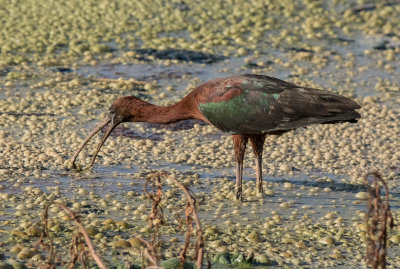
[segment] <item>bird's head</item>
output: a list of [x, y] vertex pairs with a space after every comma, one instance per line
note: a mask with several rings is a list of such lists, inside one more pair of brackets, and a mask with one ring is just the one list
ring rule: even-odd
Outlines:
[[78, 155], [83, 148], [93, 136], [101, 130], [104, 126], [108, 125], [108, 129], [103, 136], [101, 141], [97, 147], [93, 155], [92, 160], [88, 167], [92, 166], [99, 151], [106, 140], [110, 134], [117, 126], [123, 122], [135, 121], [135, 106], [142, 101], [139, 98], [131, 96], [124, 96], [126, 97], [121, 97], [114, 101], [110, 107], [106, 116], [95, 128], [86, 138], [82, 143], [77, 151], [74, 155], [71, 161], [72, 167], [76, 167], [75, 162]]
[[128, 122], [137, 120], [136, 119], [136, 111], [135, 111], [138, 105], [143, 102], [139, 98], [132, 96], [125, 96], [117, 99], [113, 102], [109, 109], [106, 117], [110, 119], [113, 125], [114, 122], [117, 125], [123, 122]]

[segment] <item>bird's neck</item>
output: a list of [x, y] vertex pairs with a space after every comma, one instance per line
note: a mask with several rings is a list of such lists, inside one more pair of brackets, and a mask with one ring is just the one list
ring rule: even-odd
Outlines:
[[162, 124], [174, 122], [187, 119], [192, 119], [193, 117], [192, 112], [191, 114], [190, 108], [185, 100], [183, 100], [171, 106], [159, 106], [148, 103], [144, 101], [140, 101], [143, 103], [140, 106], [140, 113], [135, 113], [135, 121], [141, 122], [162, 123]]

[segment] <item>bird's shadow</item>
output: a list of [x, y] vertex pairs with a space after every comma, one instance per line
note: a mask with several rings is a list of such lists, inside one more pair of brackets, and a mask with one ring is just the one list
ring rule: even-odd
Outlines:
[[184, 130], [188, 130], [193, 129], [196, 124], [199, 125], [209, 125], [203, 121], [191, 119], [189, 120], [184, 120], [172, 123], [165, 124], [149, 123], [143, 123], [145, 127], [154, 128], [158, 130], [178, 131]]
[[[332, 192], [345, 192], [349, 193], [368, 192], [367, 188], [365, 184], [355, 184], [343, 182], [339, 182], [335, 181], [329, 182], [316, 181], [312, 179], [306, 180], [299, 180], [297, 177], [295, 180], [291, 180], [278, 178], [270, 178], [265, 182], [276, 183], [281, 183], [281, 184], [289, 182], [296, 186], [315, 187], [322, 189], [326, 188], [330, 188]], [[400, 193], [392, 191], [389, 188], [389, 192], [391, 196], [396, 198], [400, 198]], [[253, 200], [251, 197], [244, 197], [243, 200], [245, 202], [257, 202], [260, 200], [258, 199]], [[236, 180], [235, 176], [228, 176], [228, 179], [234, 181]], [[232, 187], [232, 191], [234, 191], [235, 187]], [[397, 206], [392, 206], [392, 208], [397, 208]]]
[[[133, 139], [149, 139], [155, 141], [160, 141], [164, 140], [165, 132], [151, 132], [150, 129], [170, 131], [175, 131], [188, 130], [193, 129], [196, 124], [201, 125], [208, 125], [202, 121], [196, 120], [184, 120], [178, 122], [166, 124], [148, 123], [142, 123], [145, 128], [150, 130], [144, 134], [142, 133], [138, 133], [133, 130], [122, 125], [118, 126], [111, 134], [111, 136], [120, 136], [127, 137]], [[102, 130], [103, 133], [105, 133], [108, 127], [104, 127]]]
[[167, 49], [161, 50], [149, 48], [147, 49], [138, 49], [134, 51], [144, 59], [141, 60], [148, 60], [148, 57], [151, 56], [156, 59], [167, 60], [177, 60], [185, 62], [202, 63], [207, 64], [211, 64], [225, 59], [225, 57], [220, 55], [216, 55], [212, 54], [189, 50], [179, 49]]
[[288, 180], [281, 179], [277, 180], [269, 180], [269, 182], [282, 183], [290, 182], [294, 185], [300, 186], [313, 187], [323, 188], [327, 188], [329, 187], [332, 191], [356, 193], [362, 191], [367, 191], [367, 189], [365, 185], [361, 184], [355, 184], [343, 182], [334, 182], [336, 181], [329, 182], [315, 181], [311, 179], [309, 180], [292, 181]]

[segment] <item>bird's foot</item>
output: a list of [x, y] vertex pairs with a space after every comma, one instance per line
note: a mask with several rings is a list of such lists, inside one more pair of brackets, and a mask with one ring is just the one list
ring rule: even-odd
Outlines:
[[260, 188], [258, 188], [257, 191], [257, 196], [259, 197], [263, 197], [264, 196], [264, 192], [262, 187]]
[[238, 200], [243, 201], [243, 196], [241, 191], [236, 191], [236, 200], [237, 200], [240, 201]]
[[64, 163], [64, 168], [67, 170], [72, 170], [79, 169], [79, 168], [77, 164], [75, 164], [75, 162], [71, 160], [68, 160], [68, 161]]
[[82, 171], [86, 171], [92, 169], [93, 165], [94, 164], [91, 164], [81, 169]]
[[265, 197], [264, 196], [264, 193], [262, 192], [257, 192], [256, 197], [261, 198]]
[[88, 167], [82, 167], [79, 163], [75, 163], [77, 162], [71, 160], [66, 166], [66, 169], [69, 170], [74, 170], [80, 172], [84, 170], [86, 170], [92, 166]]

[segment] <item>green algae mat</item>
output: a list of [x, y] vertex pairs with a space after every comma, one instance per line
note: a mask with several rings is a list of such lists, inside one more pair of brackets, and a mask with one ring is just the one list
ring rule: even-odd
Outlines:
[[[400, 5], [395, 1], [269, 1], [265, 0], [243, 1], [160, 1], [78, 1], [0, 1], [0, 268], [36, 268], [45, 263], [48, 253], [46, 245], [37, 245], [43, 228], [41, 222], [45, 207], [50, 202], [58, 202], [78, 213], [99, 255], [110, 268], [139, 266], [143, 260], [143, 246], [138, 238], [150, 239], [153, 232], [148, 221], [152, 203], [142, 190], [147, 174], [164, 170], [192, 189], [196, 197], [198, 214], [202, 224], [205, 243], [205, 265], [208, 258], [214, 268], [231, 267], [364, 268], [367, 232], [365, 221], [367, 194], [362, 180], [367, 172], [378, 170], [388, 184], [395, 223], [399, 223], [400, 191], [400, 75]], [[201, 122], [191, 121], [166, 125], [131, 123], [117, 128], [103, 147], [92, 170], [79, 171], [69, 170], [69, 159], [87, 134], [103, 118], [113, 100], [122, 95], [134, 95], [158, 105], [170, 105], [181, 99], [197, 85], [211, 79], [239, 73], [252, 73], [273, 76], [300, 85], [334, 91], [356, 100], [361, 106], [361, 118], [357, 124], [313, 126], [276, 137], [269, 137], [264, 148], [263, 170], [265, 195], [256, 195], [254, 172], [255, 166], [250, 150], [246, 154], [244, 180], [244, 202], [236, 202], [234, 196], [234, 157], [231, 136]], [[161, 203], [166, 223], [160, 227], [160, 261], [165, 268], [175, 268], [184, 242], [185, 228], [179, 229], [179, 219], [184, 220], [185, 202], [182, 192], [165, 182]], [[48, 229], [53, 239], [54, 251], [53, 263], [61, 268], [69, 264], [71, 242], [77, 228], [64, 211], [52, 206], [49, 211]], [[388, 234], [387, 268], [399, 267], [400, 229], [396, 226]], [[87, 166], [95, 146], [101, 140], [99, 135], [87, 146], [78, 159], [80, 165]], [[193, 256], [194, 235], [187, 256]], [[188, 257], [186, 267], [194, 267]], [[94, 261], [89, 258], [88, 264], [94, 267]]]

